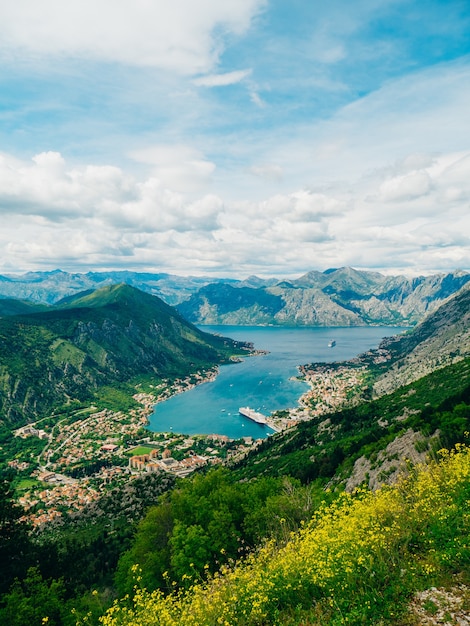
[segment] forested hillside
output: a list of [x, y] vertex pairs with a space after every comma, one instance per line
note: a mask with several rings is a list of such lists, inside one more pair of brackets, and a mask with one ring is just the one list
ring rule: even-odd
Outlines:
[[[445, 455], [441, 461], [419, 469], [393, 487], [376, 492], [360, 490], [353, 495], [342, 494], [332, 504], [319, 507], [299, 530], [268, 542], [246, 559], [222, 567], [218, 574], [197, 582], [184, 592], [152, 593], [142, 587], [139, 568], [134, 569], [137, 583], [131, 606], [123, 601], [108, 611], [104, 621], [109, 626], [166, 626], [195, 624], [199, 626], [220, 624], [241, 625], [289, 625], [312, 624], [336, 626], [342, 624], [394, 625], [434, 623], [420, 620], [440, 613], [446, 616], [445, 623], [465, 624], [469, 615], [469, 567], [470, 559], [468, 505], [470, 494], [470, 456], [468, 448], [460, 448], [457, 454]], [[278, 526], [283, 527], [287, 521], [280, 517]]]
[[66, 299], [63, 303], [39, 312], [0, 318], [0, 419], [19, 424], [44, 416], [47, 412], [74, 402], [90, 401], [106, 387], [124, 390], [130, 398], [135, 391], [132, 383], [140, 376], [152, 376], [154, 380], [183, 377], [200, 369], [213, 367], [218, 363], [227, 361], [233, 353], [243, 348], [236, 342], [204, 333], [184, 320], [174, 309], [157, 298], [126, 285], [116, 285]]

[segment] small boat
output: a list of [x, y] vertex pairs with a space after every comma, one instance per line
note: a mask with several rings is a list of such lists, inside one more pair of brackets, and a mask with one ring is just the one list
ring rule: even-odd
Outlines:
[[333, 348], [336, 344], [336, 340], [330, 340], [328, 344], [329, 349], [330, 348]]

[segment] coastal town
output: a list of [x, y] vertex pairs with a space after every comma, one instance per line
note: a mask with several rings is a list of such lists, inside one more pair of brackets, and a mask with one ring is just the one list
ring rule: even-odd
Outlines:
[[354, 400], [365, 386], [368, 368], [364, 366], [352, 367], [348, 365], [314, 364], [314, 365], [299, 366], [300, 378], [309, 384], [310, 389], [302, 396], [300, 403], [304, 410], [303, 414], [304, 418], [310, 419], [339, 409]]
[[235, 440], [223, 435], [213, 434], [188, 437], [178, 433], [160, 433], [147, 430], [148, 418], [155, 404], [175, 394], [185, 391], [202, 382], [211, 381], [217, 372], [211, 371], [153, 389], [155, 393], [139, 392], [134, 395], [137, 406], [126, 412], [107, 409], [97, 410], [94, 406], [78, 410], [70, 415], [57, 419], [44, 419], [16, 430], [17, 452], [14, 459], [8, 461], [8, 467], [18, 475], [18, 502], [25, 511], [25, 516], [36, 529], [47, 523], [58, 519], [67, 512], [79, 510], [99, 498], [109, 489], [146, 473], [165, 472], [183, 478], [201, 467], [234, 461], [247, 453], [256, 443], [251, 436]]
[[[25, 511], [26, 518], [37, 528], [58, 519], [67, 512], [79, 510], [99, 498], [112, 487], [146, 473], [167, 472], [181, 479], [204, 466], [232, 463], [240, 459], [261, 442], [250, 437], [234, 440], [216, 433], [189, 437], [182, 434], [152, 432], [147, 429], [148, 419], [155, 405], [172, 396], [214, 379], [218, 372], [215, 368], [172, 383], [168, 381], [147, 391], [139, 391], [133, 396], [137, 406], [126, 411], [99, 410], [94, 406], [82, 408], [64, 417], [43, 419], [15, 430], [16, 440], [22, 442], [14, 459], [8, 461], [8, 466], [19, 475], [18, 501]], [[273, 434], [293, 427], [298, 423], [335, 410], [349, 401], [364, 384], [367, 368], [317, 364], [299, 367], [299, 378], [308, 383], [309, 389], [300, 399], [297, 407], [275, 412], [267, 416], [255, 415]], [[243, 414], [251, 413], [245, 408]]]

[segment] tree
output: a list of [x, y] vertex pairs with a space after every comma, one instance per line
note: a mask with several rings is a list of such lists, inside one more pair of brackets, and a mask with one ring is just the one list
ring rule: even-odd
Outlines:
[[165, 586], [166, 582], [162, 574], [170, 569], [170, 548], [168, 543], [173, 527], [173, 514], [169, 501], [165, 500], [159, 505], [151, 508], [144, 519], [140, 523], [132, 547], [121, 556], [116, 572], [115, 581], [119, 595], [131, 593], [135, 583], [135, 575], [132, 568], [133, 565], [138, 565], [141, 570], [141, 585], [147, 588], [152, 589]]
[[184, 585], [186, 581], [191, 582], [195, 576], [204, 571], [204, 566], [210, 562], [212, 550], [212, 542], [210, 537], [199, 524], [187, 526], [180, 522], [176, 522], [170, 541], [171, 549], [171, 563], [173, 571], [176, 576]]
[[5, 593], [10, 587], [16, 577], [23, 578], [28, 568], [32, 564], [34, 556], [33, 547], [28, 535], [28, 525], [20, 519], [25, 512], [13, 502], [10, 483], [0, 479], [0, 594]]
[[21, 582], [17, 579], [3, 599], [5, 607], [0, 610], [0, 623], [12, 626], [45, 626], [61, 626], [63, 622], [62, 613], [66, 610], [64, 606], [65, 588], [62, 581], [52, 580], [48, 582], [43, 579], [38, 568], [30, 568], [25, 579]]

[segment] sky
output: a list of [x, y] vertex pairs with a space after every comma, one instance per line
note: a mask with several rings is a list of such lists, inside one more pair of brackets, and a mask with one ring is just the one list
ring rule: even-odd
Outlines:
[[18, 0], [0, 3], [0, 274], [61, 269], [74, 272], [126, 270], [226, 277], [293, 277], [309, 271], [348, 266], [391, 274], [425, 274], [470, 268], [470, 1], [458, 0], [174, 0]]

